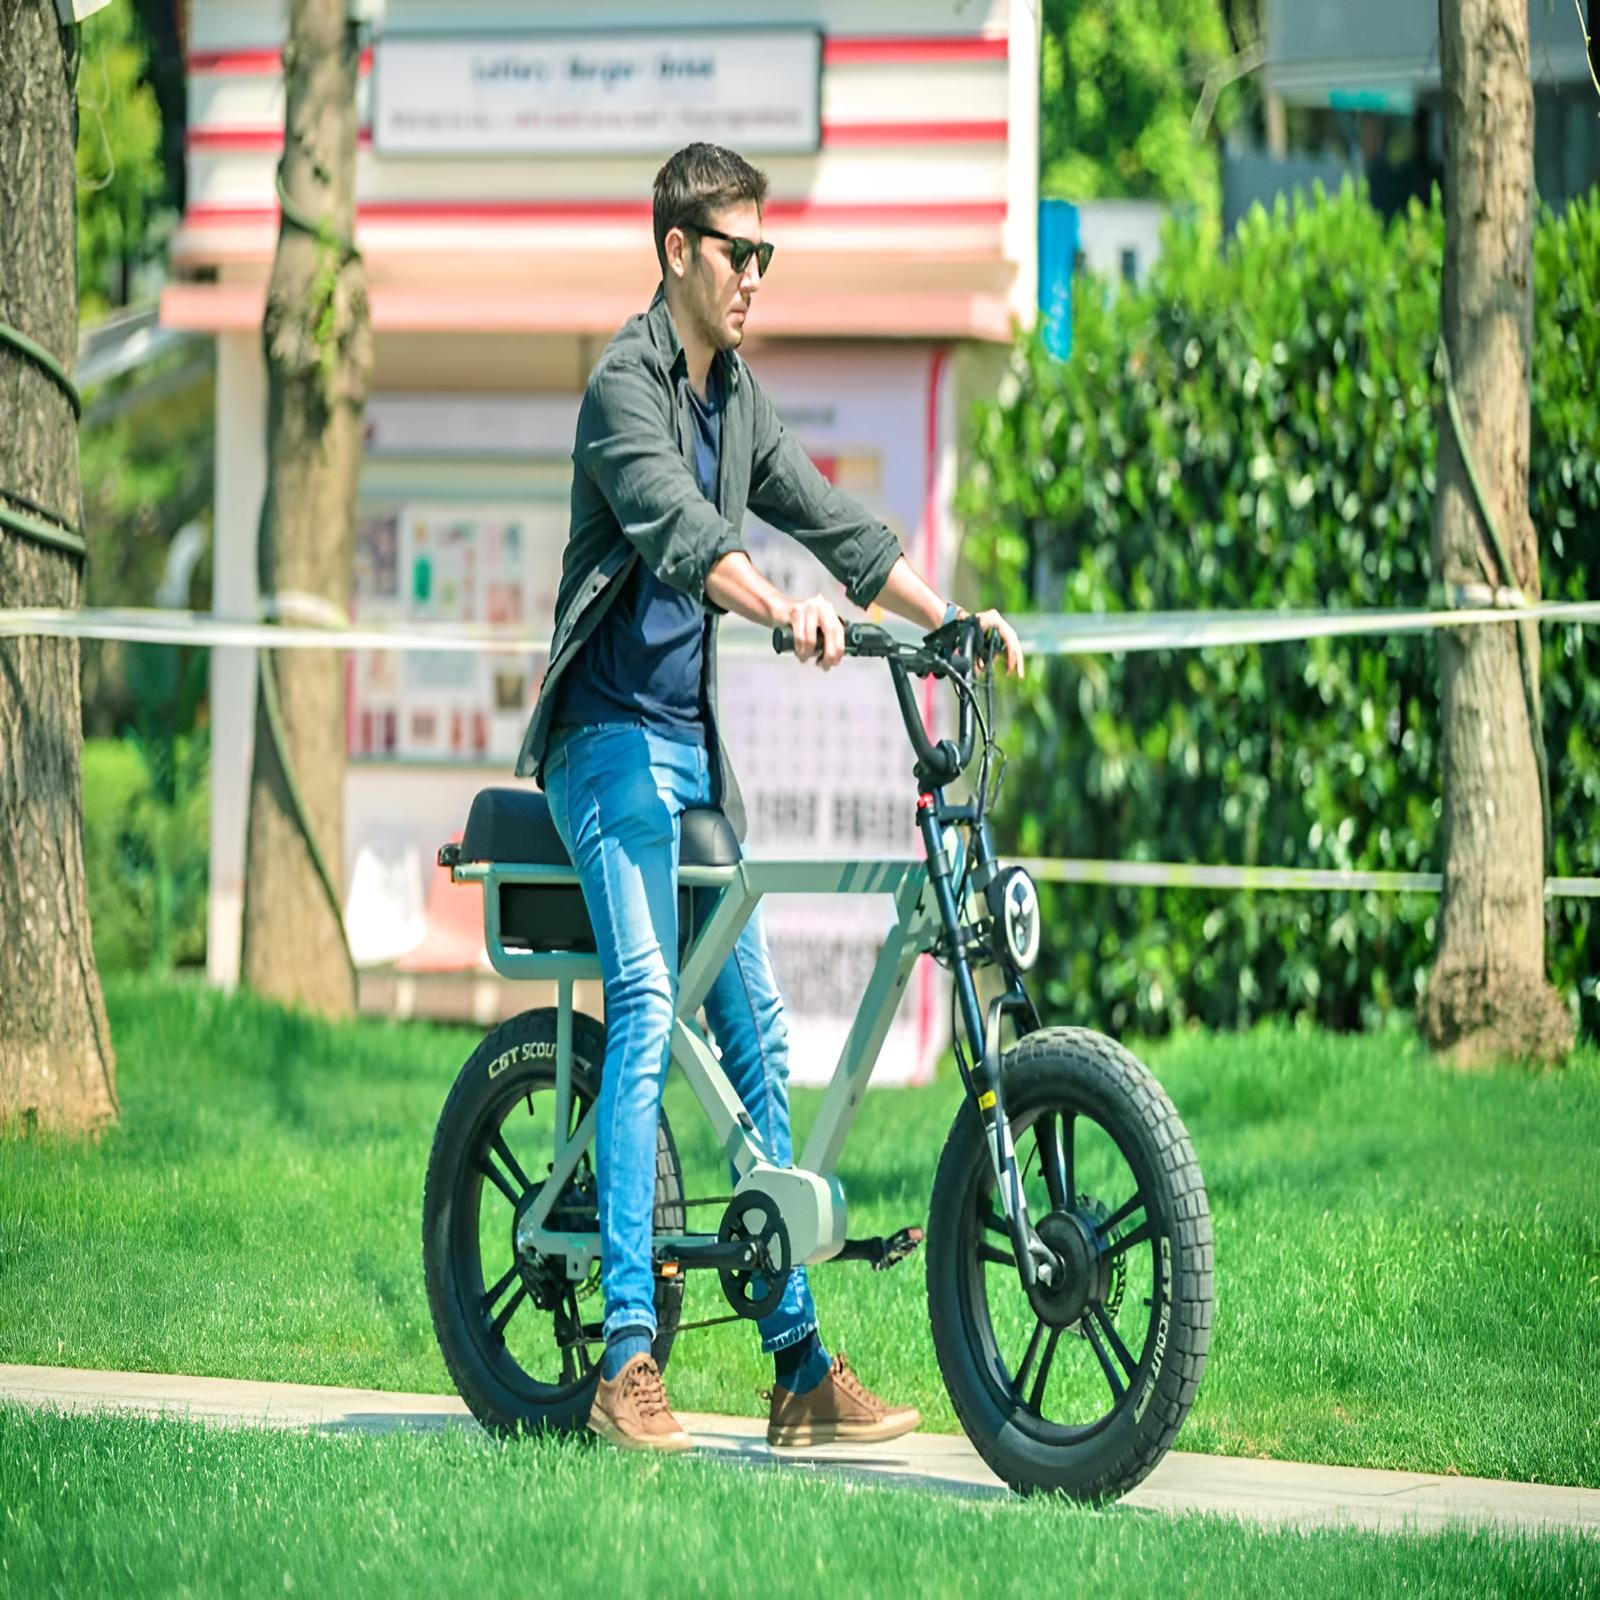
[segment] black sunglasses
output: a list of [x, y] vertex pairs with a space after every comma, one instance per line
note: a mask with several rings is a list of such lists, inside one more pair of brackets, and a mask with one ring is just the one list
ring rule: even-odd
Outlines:
[[693, 230], [702, 236], [721, 240], [730, 244], [729, 259], [735, 273], [743, 273], [753, 254], [757, 258], [760, 273], [763, 277], [767, 274], [776, 245], [770, 241], [757, 242], [727, 234], [718, 230], [691, 224]]

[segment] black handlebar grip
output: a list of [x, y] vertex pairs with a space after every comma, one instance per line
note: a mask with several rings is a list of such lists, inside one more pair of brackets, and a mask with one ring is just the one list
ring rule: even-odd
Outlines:
[[[846, 656], [886, 656], [892, 652], [894, 640], [885, 628], [871, 623], [849, 623], [844, 626]], [[779, 654], [789, 654], [795, 651], [794, 629], [787, 624], [773, 628], [772, 639], [774, 651]]]

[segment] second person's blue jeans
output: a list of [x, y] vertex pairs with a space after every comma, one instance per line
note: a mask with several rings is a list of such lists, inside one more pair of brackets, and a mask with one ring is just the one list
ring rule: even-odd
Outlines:
[[[576, 867], [596, 937], [606, 1002], [606, 1044], [599, 1101], [596, 1150], [605, 1335], [629, 1326], [656, 1330], [651, 1252], [659, 1118], [678, 992], [678, 853], [682, 812], [712, 804], [707, 746], [657, 734], [638, 721], [561, 728], [553, 737], [545, 759], [544, 785], [555, 825]], [[771, 1161], [784, 1167], [793, 1161], [787, 1092], [788, 1044], [784, 1005], [774, 979], [758, 906], [705, 999], [705, 1014], [721, 1054], [721, 1067], [748, 1110]], [[816, 1328], [815, 1310], [803, 1268], [793, 1269], [778, 1308], [759, 1322], [763, 1349], [772, 1352], [798, 1342]]]

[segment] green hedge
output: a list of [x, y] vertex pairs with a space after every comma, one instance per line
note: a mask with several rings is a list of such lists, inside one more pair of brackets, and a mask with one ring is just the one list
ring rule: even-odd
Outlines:
[[199, 732], [152, 746], [139, 738], [86, 740], [83, 748], [84, 854], [92, 937], [97, 964], [103, 973], [158, 971], [205, 963], [209, 828], [208, 739]]
[[[1080, 280], [1072, 359], [1059, 364], [1034, 340], [1019, 343], [999, 399], [978, 409], [972, 471], [961, 495], [969, 552], [1000, 605], [1072, 612], [1423, 605], [1429, 600], [1442, 220], [1422, 206], [1386, 225], [1357, 189], [1250, 216], [1221, 251], [1197, 229], [1175, 228], [1147, 285], [1113, 294]], [[1440, 778], [1435, 649], [1423, 636], [1053, 660], [1029, 676], [1008, 737], [1012, 756], [998, 834], [1008, 848], [1030, 854], [1386, 870], [1437, 868]], [[1437, 898], [1419, 895], [1214, 893], [1069, 887], [1046, 891], [1045, 1003], [1055, 1017], [1154, 1032], [1194, 1019], [1229, 1027], [1270, 1012], [1352, 1028], [1412, 1007], [1429, 965]], [[1600, 191], [1538, 225], [1531, 482], [1546, 597], [1600, 597]], [[1546, 628], [1543, 672], [1557, 875], [1600, 876], [1600, 631]], [[1600, 921], [1586, 901], [1551, 906], [1550, 967], [1591, 1033], [1600, 1027]]]

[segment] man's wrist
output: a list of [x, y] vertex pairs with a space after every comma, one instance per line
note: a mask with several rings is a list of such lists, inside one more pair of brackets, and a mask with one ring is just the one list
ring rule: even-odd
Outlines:
[[953, 601], [947, 601], [939, 626], [942, 627], [947, 626], [963, 614], [960, 607]]

